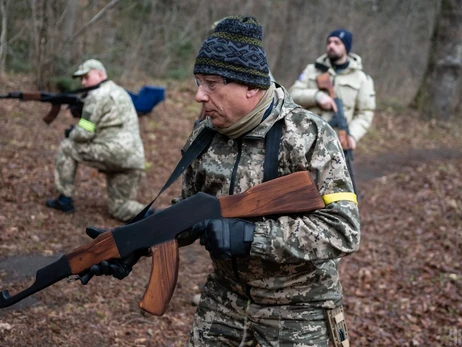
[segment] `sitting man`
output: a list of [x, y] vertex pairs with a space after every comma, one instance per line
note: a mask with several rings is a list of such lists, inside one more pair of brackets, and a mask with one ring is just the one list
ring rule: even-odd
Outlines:
[[57, 154], [55, 172], [55, 186], [60, 195], [55, 199], [46, 200], [46, 206], [70, 213], [74, 211], [72, 196], [75, 191], [75, 175], [79, 163], [95, 168], [105, 173], [107, 177], [108, 209], [110, 215], [122, 221], [128, 221], [143, 209], [144, 205], [134, 200], [145, 165], [143, 142], [140, 136], [138, 118], [132, 100], [126, 91], [112, 81], [107, 79], [106, 69], [100, 61], [91, 59], [84, 62], [72, 76], [80, 79], [84, 87], [97, 87], [88, 93], [85, 99], [81, 118], [76, 127], [72, 126], [65, 131], [66, 138], [62, 140]]

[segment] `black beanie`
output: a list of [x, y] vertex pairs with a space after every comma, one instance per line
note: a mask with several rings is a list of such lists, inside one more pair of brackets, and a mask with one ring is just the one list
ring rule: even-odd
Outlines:
[[232, 16], [222, 19], [216, 26], [213, 33], [204, 42], [197, 55], [194, 67], [194, 74], [216, 75], [231, 79], [242, 84], [255, 87], [262, 89], [268, 89], [270, 85], [269, 69], [265, 52], [262, 47], [262, 41], [263, 35], [262, 28], [258, 20], [253, 17]]
[[337, 37], [341, 40], [344, 45], [346, 49], [346, 52], [349, 53], [351, 49], [353, 40], [352, 33], [346, 30], [342, 29], [337, 29], [330, 33], [328, 37]]

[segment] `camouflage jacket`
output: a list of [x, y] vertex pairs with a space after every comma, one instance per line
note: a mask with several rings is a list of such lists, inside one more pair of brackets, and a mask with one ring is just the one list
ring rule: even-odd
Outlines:
[[[361, 58], [353, 53], [349, 53], [349, 64], [347, 68], [338, 72], [333, 69], [329, 59], [325, 53], [315, 61], [327, 67], [331, 77], [335, 92], [338, 98], [342, 100], [344, 107], [344, 113], [349, 125], [350, 134], [358, 141], [362, 138], [370, 127], [373, 119], [375, 107], [375, 95], [374, 86], [372, 78], [363, 72]], [[325, 111], [318, 107], [316, 100], [316, 95], [319, 91], [316, 82], [316, 77], [324, 72], [316, 68], [314, 64], [309, 64], [302, 73], [294, 84], [290, 89], [291, 95], [296, 103], [309, 110], [319, 115], [324, 119], [328, 121], [333, 117], [332, 111]]]
[[137, 114], [132, 101], [127, 92], [121, 87], [111, 81], [107, 81], [102, 83], [100, 87], [94, 90], [90, 91], [85, 100], [82, 116], [77, 126], [71, 132], [69, 136], [70, 140], [82, 144], [86, 143], [96, 147], [98, 151], [107, 163], [107, 167], [113, 170], [134, 169], [144, 169], [145, 165], [143, 142], [140, 136], [138, 118]]
[[[214, 273], [210, 276], [223, 283], [231, 290], [245, 296], [250, 295], [254, 302], [261, 304], [304, 304], [322, 307], [335, 307], [343, 297], [337, 269], [339, 258], [357, 250], [359, 246], [360, 232], [359, 212], [356, 204], [349, 201], [338, 201], [311, 213], [287, 215], [269, 218], [255, 218], [256, 228], [250, 257], [238, 258], [234, 269], [231, 260], [214, 261]], [[345, 162], [344, 156], [336, 135], [332, 128], [318, 116], [297, 106], [283, 87], [277, 86], [272, 112], [260, 125], [243, 137], [233, 140], [217, 133], [207, 151], [194, 162], [184, 173], [181, 199], [187, 198], [201, 191], [216, 196], [240, 193], [262, 182], [265, 145], [265, 135], [277, 120], [282, 120], [284, 124], [278, 159], [278, 175], [283, 176], [294, 172], [308, 170], [322, 195], [343, 192], [352, 192], [353, 188]], [[207, 119], [194, 130], [184, 149], [188, 147], [203, 127], [212, 127]]]

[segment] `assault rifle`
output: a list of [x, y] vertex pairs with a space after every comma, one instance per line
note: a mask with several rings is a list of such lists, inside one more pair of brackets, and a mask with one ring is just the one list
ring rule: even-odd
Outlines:
[[358, 192], [355, 180], [355, 177], [353, 165], [353, 151], [349, 145], [348, 137], [350, 134], [348, 124], [344, 112], [343, 107], [343, 103], [341, 99], [337, 97], [332, 84], [329, 73], [325, 72], [317, 76], [316, 80], [318, 89], [322, 90], [327, 91], [328, 95], [333, 99], [337, 107], [337, 111], [329, 122], [332, 127], [338, 129], [337, 133], [345, 155], [347, 167], [351, 177], [355, 194], [358, 195]]
[[[68, 105], [71, 112], [74, 117], [79, 118], [81, 115], [83, 107], [83, 99], [86, 93], [91, 90], [98, 88], [99, 84], [95, 86], [83, 88], [66, 93], [58, 94], [59, 93], [39, 92], [11, 92], [5, 95], [0, 95], [0, 99], [18, 99], [22, 101], [38, 101], [51, 103], [52, 106], [49, 112], [43, 117], [43, 121], [48, 124], [49, 124], [55, 120], [59, 113], [62, 105]], [[82, 94], [84, 92], [84, 96], [80, 96], [77, 94]]]
[[216, 218], [246, 218], [269, 215], [307, 212], [323, 208], [324, 202], [306, 170], [274, 179], [255, 186], [240, 194], [225, 196], [219, 198], [203, 193], [199, 193], [148, 217], [130, 224], [116, 227], [99, 235], [96, 239], [69, 252], [56, 261], [37, 271], [35, 282], [28, 288], [12, 296], [4, 289], [0, 294], [0, 308], [8, 307], [41, 290], [69, 276], [82, 274], [92, 266], [105, 260], [122, 258], [139, 249], [152, 248], [152, 267], [150, 280], [143, 297], [139, 304], [140, 308], [149, 313], [160, 316], [164, 314], [177, 282], [179, 259], [177, 236], [200, 221]]

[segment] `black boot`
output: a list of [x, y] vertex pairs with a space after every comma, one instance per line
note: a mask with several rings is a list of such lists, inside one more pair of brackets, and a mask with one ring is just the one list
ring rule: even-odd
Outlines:
[[62, 194], [60, 194], [58, 198], [54, 199], [48, 199], [46, 202], [46, 206], [49, 207], [59, 210], [66, 213], [70, 213], [74, 212], [74, 208], [73, 204], [72, 199], [71, 197], [67, 197]]

